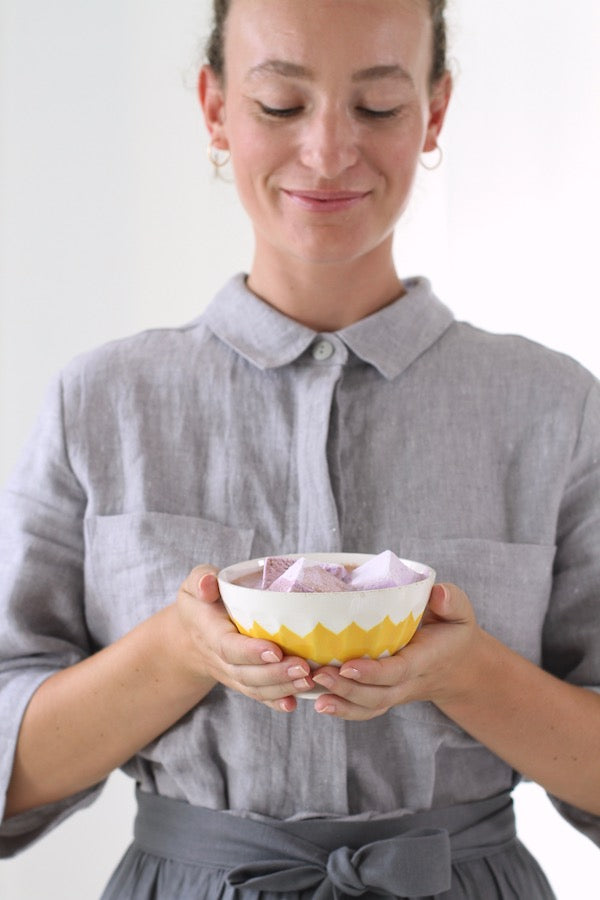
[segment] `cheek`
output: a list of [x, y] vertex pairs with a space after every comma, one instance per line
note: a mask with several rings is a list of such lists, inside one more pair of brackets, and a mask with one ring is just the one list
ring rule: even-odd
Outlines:
[[238, 185], [247, 185], [265, 180], [285, 161], [286, 155], [279, 142], [262, 128], [246, 128], [238, 134], [231, 135], [229, 142], [232, 158], [232, 162]]
[[372, 163], [384, 176], [389, 185], [393, 188], [403, 190], [410, 188], [415, 176], [420, 156], [421, 144], [413, 137], [402, 137], [379, 142], [373, 149]]
[[273, 151], [273, 146], [262, 135], [245, 130], [236, 141], [235, 137], [230, 138], [231, 159], [237, 194], [242, 205], [252, 220], [261, 215], [270, 201], [269, 185], [272, 174], [278, 167], [278, 162]]
[[385, 173], [390, 180], [405, 182], [407, 178], [411, 179], [413, 174], [416, 170], [425, 138], [426, 131], [424, 123], [419, 115], [413, 113], [391, 127], [382, 129], [368, 136], [367, 141], [369, 158], [374, 161], [378, 168]]
[[273, 156], [285, 142], [285, 137], [280, 128], [271, 127], [246, 111], [243, 113], [231, 120], [227, 131], [231, 149], [241, 158], [247, 159], [249, 164], [257, 165], [262, 157], [265, 161]]

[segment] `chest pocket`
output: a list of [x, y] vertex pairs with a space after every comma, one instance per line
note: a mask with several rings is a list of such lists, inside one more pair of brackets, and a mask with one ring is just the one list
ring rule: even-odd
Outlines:
[[85, 591], [86, 617], [91, 636], [100, 647], [112, 642], [143, 620], [174, 600], [180, 584], [195, 565], [210, 563], [218, 568], [250, 557], [254, 532], [250, 529], [238, 529], [200, 518], [153, 512], [137, 513], [90, 517], [85, 521]]
[[509, 543], [485, 539], [408, 539], [401, 544], [402, 555], [428, 563], [436, 570], [436, 581], [454, 583], [467, 593], [474, 608], [478, 622], [485, 630], [522, 655], [539, 664], [541, 657], [542, 630], [552, 587], [552, 576], [555, 547], [551, 545]]
[[[542, 630], [551, 591], [553, 562], [555, 553], [555, 546], [500, 542], [486, 539], [424, 539], [406, 537], [398, 548], [403, 557], [427, 563], [436, 570], [436, 581], [456, 584], [467, 594], [473, 606], [479, 625], [502, 642], [538, 665], [541, 659]], [[431, 727], [437, 728], [437, 733], [457, 746], [472, 745], [473, 741], [443, 715], [431, 702], [415, 702], [393, 708], [390, 718], [395, 727], [402, 729], [402, 722], [419, 723], [426, 729], [427, 741], [433, 741]]]

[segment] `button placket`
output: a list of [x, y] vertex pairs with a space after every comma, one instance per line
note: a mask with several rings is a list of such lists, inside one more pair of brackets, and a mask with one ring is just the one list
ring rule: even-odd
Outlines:
[[298, 507], [299, 551], [318, 550], [322, 552], [335, 552], [340, 549], [341, 539], [337, 506], [334, 494], [329, 463], [329, 444], [332, 408], [337, 386], [348, 358], [348, 352], [343, 342], [334, 335], [316, 335], [298, 382], [296, 414], [299, 485]]

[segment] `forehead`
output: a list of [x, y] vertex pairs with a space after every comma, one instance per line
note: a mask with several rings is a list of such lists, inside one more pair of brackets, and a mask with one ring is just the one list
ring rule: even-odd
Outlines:
[[243, 77], [252, 71], [262, 76], [282, 74], [263, 64], [270, 59], [290, 63], [290, 75], [294, 65], [311, 73], [318, 73], [324, 69], [353, 72], [381, 66], [400, 67], [416, 77], [428, 71], [431, 57], [432, 28], [426, 0], [233, 0], [227, 23], [225, 49], [226, 69]]

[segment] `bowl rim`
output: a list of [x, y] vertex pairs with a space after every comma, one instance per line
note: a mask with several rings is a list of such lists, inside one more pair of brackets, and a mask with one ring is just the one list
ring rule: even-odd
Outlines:
[[[235, 583], [237, 579], [261, 570], [264, 565], [264, 561], [270, 556], [284, 557], [291, 559], [305, 558], [320, 562], [327, 562], [340, 564], [349, 563], [359, 565], [375, 557], [379, 553], [354, 553], [345, 551], [325, 553], [321, 552], [269, 554], [249, 560], [237, 562], [221, 569], [217, 574], [218, 582], [234, 586], [238, 590], [245, 592], [257, 591], [264, 594], [261, 588], [252, 587]], [[401, 562], [420, 574], [425, 576], [425, 580], [431, 579], [435, 582], [436, 572], [432, 567], [425, 563], [401, 557], [397, 557]], [[377, 588], [361, 592], [380, 591], [396, 591], [399, 587], [408, 588], [418, 585], [423, 584], [423, 579], [412, 584], [383, 588]], [[290, 597], [294, 595], [307, 597], [304, 592], [285, 592], [284, 596]], [[349, 595], [347, 591], [331, 591], [330, 594]], [[282, 592], [269, 592], [275, 595]]]

